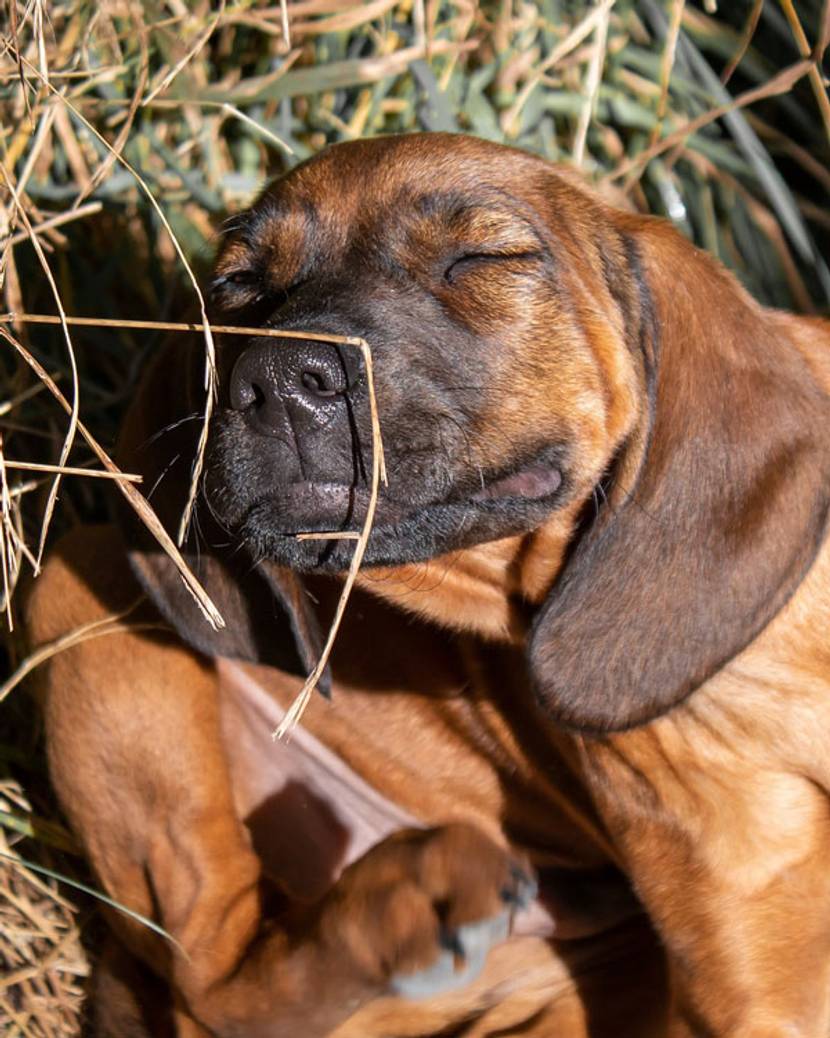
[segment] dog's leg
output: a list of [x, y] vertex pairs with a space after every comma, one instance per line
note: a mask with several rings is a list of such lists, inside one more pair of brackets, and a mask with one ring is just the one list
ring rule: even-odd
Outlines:
[[781, 718], [779, 742], [754, 743], [745, 719], [741, 729], [731, 730], [727, 712], [719, 712], [717, 725], [694, 708], [638, 731], [586, 746], [592, 782], [611, 831], [623, 851], [631, 878], [667, 948], [673, 1001], [669, 1038], [818, 1038], [830, 1032], [830, 832], [825, 792], [813, 781], [785, 763], [787, 727]]
[[524, 1038], [666, 1038], [666, 982], [662, 949], [643, 916], [610, 931], [577, 941], [553, 943], [537, 938], [514, 937], [494, 950], [481, 977], [463, 991], [415, 1004], [392, 998], [374, 1000], [335, 1032], [332, 1038], [421, 1038], [451, 1035], [455, 1038], [496, 1038], [511, 1035]]
[[181, 1007], [175, 1005], [169, 985], [146, 965], [128, 951], [123, 944], [109, 935], [96, 952], [90, 986], [88, 1004], [89, 1027], [82, 1033], [90, 1038], [209, 1038], [208, 1032], [195, 1023]]
[[[122, 905], [159, 921], [176, 944], [164, 940], [128, 917], [114, 912], [110, 921], [126, 946], [165, 978], [193, 1017], [216, 1035], [273, 1038], [325, 1035], [366, 1001], [391, 988], [413, 995], [431, 994], [467, 977], [453, 966], [482, 960], [490, 943], [506, 934], [508, 902], [531, 892], [505, 852], [468, 826], [396, 834], [350, 867], [323, 901], [285, 926], [263, 925], [260, 898], [260, 866], [234, 808], [220, 733], [215, 672], [164, 632], [126, 630], [90, 639], [51, 658], [45, 677], [45, 712], [51, 773], [61, 802], [106, 892]], [[29, 613], [34, 641], [43, 642], [125, 606], [134, 596], [114, 536], [87, 531], [65, 540], [38, 582]]]

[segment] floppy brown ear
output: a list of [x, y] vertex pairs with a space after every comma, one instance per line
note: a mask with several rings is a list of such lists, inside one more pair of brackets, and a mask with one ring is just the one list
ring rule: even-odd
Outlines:
[[[145, 593], [186, 644], [208, 657], [222, 656], [270, 665], [305, 675], [315, 666], [323, 646], [322, 635], [300, 577], [265, 560], [255, 560], [227, 536], [201, 502], [197, 507], [182, 555], [219, 610], [226, 626], [215, 631], [185, 586], [174, 564], [132, 512], [122, 508], [120, 523], [125, 535], [129, 562]], [[188, 493], [204, 404], [204, 391], [198, 392], [200, 358], [193, 347], [179, 346], [163, 351], [148, 370], [124, 424], [117, 454], [123, 469], [143, 475], [143, 490], [168, 532], [174, 538]], [[317, 687], [327, 695], [330, 689], [330, 675], [326, 671]]]
[[[789, 335], [785, 319], [758, 306], [719, 265], [660, 223], [625, 218], [633, 245], [626, 277], [637, 282], [641, 298], [642, 350], [647, 395], [636, 447], [625, 448], [610, 473], [609, 502], [575, 543], [572, 554], [538, 616], [531, 637], [530, 662], [539, 700], [565, 726], [595, 732], [620, 730], [652, 719], [678, 704], [746, 646], [779, 611], [801, 582], [825, 534], [830, 496], [830, 404]], [[631, 451], [642, 453], [633, 465]]]

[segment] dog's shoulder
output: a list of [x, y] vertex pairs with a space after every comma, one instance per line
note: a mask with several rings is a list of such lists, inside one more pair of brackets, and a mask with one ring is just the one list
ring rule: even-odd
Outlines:
[[34, 647], [53, 641], [80, 627], [100, 621], [129, 609], [140, 597], [141, 591], [129, 567], [122, 537], [116, 525], [77, 526], [64, 535], [53, 547], [41, 573], [32, 583], [25, 605], [25, 622], [30, 644]]

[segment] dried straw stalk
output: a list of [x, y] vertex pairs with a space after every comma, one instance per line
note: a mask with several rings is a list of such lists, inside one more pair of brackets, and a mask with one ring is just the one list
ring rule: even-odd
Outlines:
[[[381, 480], [386, 485], [387, 478], [373, 373], [371, 349], [363, 338], [294, 330], [213, 325], [214, 333], [250, 336], [254, 335], [278, 338], [311, 339], [360, 349], [366, 373], [369, 396], [372, 433], [372, 471], [368, 507], [361, 532], [299, 533], [297, 539], [353, 539], [357, 542], [325, 645], [318, 661], [282, 722], [273, 734], [278, 739], [288, 734], [299, 721], [328, 662], [371, 532]], [[65, 317], [66, 324], [72, 325], [127, 328], [184, 332], [203, 331], [204, 326], [197, 323], [134, 321], [115, 319]], [[2, 326], [16, 321], [33, 324], [56, 324], [61, 320], [53, 315], [25, 314], [0, 314], [0, 334], [4, 334]], [[119, 472], [119, 478], [124, 479], [124, 474]]]

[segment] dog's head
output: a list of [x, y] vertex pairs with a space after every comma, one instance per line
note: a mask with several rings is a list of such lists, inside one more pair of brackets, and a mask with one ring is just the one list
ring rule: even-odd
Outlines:
[[[355, 545], [349, 540], [297, 540], [297, 532], [359, 530], [369, 503], [372, 431], [366, 370], [356, 346], [316, 339], [312, 333], [365, 339], [370, 345], [389, 483], [381, 492], [363, 564], [382, 574], [377, 590], [439, 618], [473, 625], [491, 635], [512, 631], [535, 609], [529, 654], [541, 702], [564, 723], [594, 729], [621, 727], [650, 719], [687, 695], [764, 627], [800, 580], [821, 539], [827, 504], [827, 453], [817, 432], [828, 419], [827, 404], [780, 327], [741, 292], [730, 276], [663, 225], [612, 211], [544, 160], [460, 135], [416, 135], [337, 145], [281, 178], [227, 230], [211, 287], [212, 319], [219, 323], [309, 333], [307, 337], [225, 336], [220, 345], [220, 398], [208, 445], [204, 494], [214, 521], [255, 558], [295, 570], [346, 570]], [[463, 575], [460, 597], [430, 581], [412, 582], [416, 566], [439, 558], [446, 574]]]
[[[599, 217], [595, 206], [552, 176], [547, 163], [465, 137], [390, 138], [336, 147], [275, 183], [251, 210], [236, 220], [218, 261], [212, 291], [217, 320], [360, 337], [370, 344], [389, 479], [380, 497], [365, 564], [397, 566], [533, 529], [598, 481], [612, 442], [626, 432], [636, 408], [637, 360], [625, 344], [626, 321], [609, 311], [623, 305], [636, 323], [640, 304], [635, 286], [617, 302], [603, 279], [601, 263], [626, 263], [625, 242], [598, 231], [591, 234], [592, 263], [580, 265], [581, 237]], [[358, 529], [367, 508], [372, 437], [366, 375], [356, 348], [305, 339], [259, 339], [223, 342], [222, 399], [208, 462], [207, 494], [220, 518], [254, 546], [254, 550], [295, 568], [346, 568], [354, 547], [349, 541], [296, 541], [297, 531]], [[613, 336], [613, 371], [604, 368], [608, 337]]]

